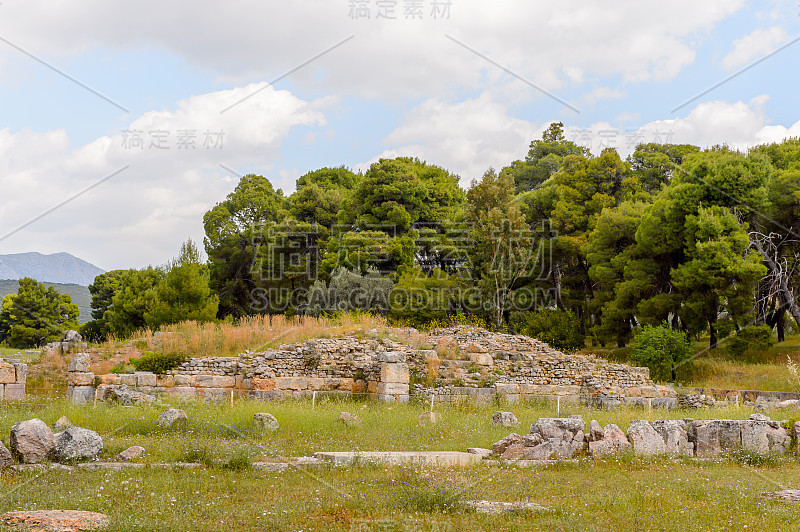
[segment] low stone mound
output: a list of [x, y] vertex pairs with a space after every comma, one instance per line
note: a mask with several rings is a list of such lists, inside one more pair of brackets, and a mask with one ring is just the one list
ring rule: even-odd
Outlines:
[[5, 525], [16, 529], [52, 532], [74, 532], [99, 529], [108, 526], [109, 520], [106, 515], [93, 512], [66, 510], [41, 510], [39, 511], [23, 511], [9, 512], [0, 516], [0, 521]]

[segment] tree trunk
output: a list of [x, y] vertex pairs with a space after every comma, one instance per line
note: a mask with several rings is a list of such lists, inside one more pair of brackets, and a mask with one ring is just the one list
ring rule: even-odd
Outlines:
[[[779, 293], [784, 306], [789, 311], [799, 328], [800, 328], [800, 311], [794, 298], [794, 294], [789, 286], [786, 276], [780, 276], [779, 283]], [[761, 255], [766, 265], [771, 272], [778, 270], [778, 267], [774, 260], [766, 253], [758, 239], [753, 239], [753, 244]]]
[[785, 342], [785, 322], [784, 318], [785, 314], [785, 310], [783, 307], [777, 314], [776, 325], [775, 323], [777, 329], [778, 343]]
[[712, 321], [710, 319], [709, 322], [710, 344], [710, 348], [716, 348], [718, 343], [717, 338], [716, 330]]
[[561, 295], [561, 281], [562, 273], [561, 275], [560, 265], [556, 264], [554, 268], [553, 272], [555, 291], [555, 295], [556, 305], [559, 310], [565, 310], [562, 300]]

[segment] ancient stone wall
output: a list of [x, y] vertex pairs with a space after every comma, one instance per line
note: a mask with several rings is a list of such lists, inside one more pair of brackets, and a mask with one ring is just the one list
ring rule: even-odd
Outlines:
[[25, 391], [27, 372], [27, 365], [19, 362], [13, 362], [0, 358], [0, 401], [5, 400], [23, 400], [25, 396]]

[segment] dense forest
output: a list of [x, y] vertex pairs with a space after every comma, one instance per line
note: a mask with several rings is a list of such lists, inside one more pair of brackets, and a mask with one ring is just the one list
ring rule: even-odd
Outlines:
[[288, 197], [261, 175], [245, 175], [233, 192], [204, 215], [206, 262], [191, 242], [185, 243], [180, 255], [166, 267], [115, 271], [98, 276], [91, 287], [93, 320], [83, 327], [88, 336], [127, 335], [139, 328], [184, 320], [236, 319], [251, 314], [317, 315], [345, 310], [379, 312], [400, 324], [421, 325], [465, 315], [498, 329], [520, 331], [537, 321], [571, 330], [580, 345], [587, 338], [597, 345], [626, 345], [640, 326], [666, 324], [690, 338], [708, 334], [712, 348], [722, 338], [755, 326], [773, 331], [781, 341], [790, 327], [800, 327], [800, 313], [796, 301], [800, 245], [800, 139], [791, 139], [741, 152], [720, 145], [704, 150], [690, 145], [642, 144], [624, 161], [613, 148], [596, 155], [564, 138], [562, 123], [553, 123], [531, 146], [526, 156], [499, 170], [489, 169], [465, 191], [459, 185], [460, 178], [443, 168], [412, 158], [381, 159], [361, 174], [343, 167], [318, 169], [298, 178], [296, 191]]

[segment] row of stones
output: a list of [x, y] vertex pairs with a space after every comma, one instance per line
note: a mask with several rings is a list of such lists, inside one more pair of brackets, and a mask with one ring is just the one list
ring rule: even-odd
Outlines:
[[[774, 421], [761, 414], [753, 414], [749, 420], [659, 420], [652, 423], [645, 420], [633, 420], [625, 434], [617, 425], [611, 424], [602, 427], [593, 419], [589, 434], [584, 434], [584, 422], [580, 415], [567, 418], [541, 418], [531, 426], [530, 434], [523, 436], [513, 433], [494, 444], [492, 452], [503, 459], [545, 460], [555, 458], [571, 458], [576, 454], [586, 451], [595, 456], [632, 450], [634, 454], [645, 456], [668, 454], [703, 457], [713, 457], [740, 451], [750, 452], [763, 455], [788, 453], [793, 438], [780, 422]], [[800, 454], [800, 422], [796, 422], [793, 429]]]
[[16, 363], [8, 362], [0, 358], [0, 401], [5, 400], [24, 400], [27, 375], [27, 365], [22, 363]]

